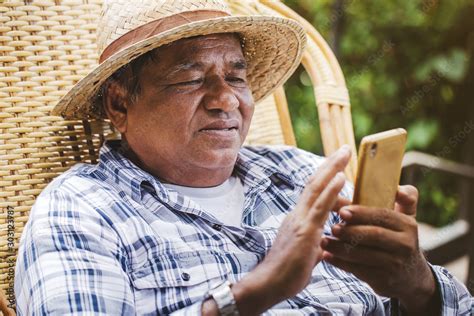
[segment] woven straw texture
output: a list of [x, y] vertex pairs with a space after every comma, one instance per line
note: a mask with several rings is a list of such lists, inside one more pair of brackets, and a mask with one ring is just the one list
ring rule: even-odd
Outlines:
[[[118, 138], [107, 121], [66, 121], [61, 118], [48, 115], [58, 100], [76, 83], [97, 65], [96, 26], [102, 0], [64, 0], [60, 1], [34, 0], [26, 6], [22, 0], [6, 0], [0, 4], [0, 265], [0, 309], [9, 303], [13, 282], [12, 276], [19, 239], [35, 198], [52, 179], [78, 162], [96, 163], [100, 144], [106, 139]], [[338, 64], [327, 45], [314, 28], [277, 0], [251, 0], [245, 1], [229, 0], [231, 11], [243, 14], [265, 14], [291, 17], [302, 22], [309, 37], [308, 47], [304, 56], [303, 63], [314, 83], [325, 152], [329, 154], [346, 142], [355, 149], [348, 97], [342, 73]], [[296, 144], [283, 89], [277, 89], [274, 95], [267, 98], [257, 106], [247, 144]], [[353, 179], [355, 168], [354, 160], [346, 172], [349, 179]]]
[[[101, 31], [97, 39], [98, 50], [102, 51], [112, 42], [130, 30], [140, 26], [147, 22], [163, 18], [164, 17], [173, 15], [179, 12], [196, 10], [198, 8], [201, 10], [216, 10], [224, 12], [231, 13], [225, 2], [213, 0], [200, 0], [191, 2], [184, 0], [162, 0], [158, 2], [153, 0], [140, 0], [140, 8], [135, 5], [129, 5], [134, 2], [129, 0], [111, 1], [104, 0], [104, 5], [108, 5], [108, 9], [103, 11], [108, 17], [100, 21], [98, 27]], [[111, 23], [108, 21], [116, 21], [119, 23]], [[130, 12], [124, 13], [124, 9]], [[143, 7], [147, 10], [144, 13]]]

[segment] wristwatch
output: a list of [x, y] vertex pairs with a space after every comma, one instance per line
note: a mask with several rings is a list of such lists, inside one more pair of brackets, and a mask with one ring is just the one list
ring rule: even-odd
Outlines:
[[239, 312], [238, 312], [236, 304], [231, 288], [232, 284], [227, 280], [219, 284], [211, 289], [207, 292], [206, 299], [213, 298], [217, 305], [220, 315], [225, 316], [239, 316]]

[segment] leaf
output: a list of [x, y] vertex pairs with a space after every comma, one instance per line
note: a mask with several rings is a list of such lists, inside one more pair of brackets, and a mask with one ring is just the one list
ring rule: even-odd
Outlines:
[[459, 82], [463, 80], [466, 75], [468, 68], [469, 64], [469, 60], [465, 51], [458, 49], [453, 49], [449, 54], [436, 58], [433, 65], [435, 70], [441, 75], [449, 80], [455, 82]]
[[438, 122], [433, 120], [419, 120], [409, 126], [407, 130], [408, 134], [407, 144], [407, 148], [426, 149], [433, 141], [436, 137], [438, 133]]

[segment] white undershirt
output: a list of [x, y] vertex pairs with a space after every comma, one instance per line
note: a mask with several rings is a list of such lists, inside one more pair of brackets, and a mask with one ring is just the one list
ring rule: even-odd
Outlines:
[[166, 188], [174, 190], [188, 197], [197, 203], [206, 211], [211, 214], [223, 224], [236, 227], [241, 227], [242, 216], [244, 205], [244, 188], [239, 178], [232, 176], [222, 184], [214, 187], [201, 188], [180, 186], [171, 184], [163, 184]]

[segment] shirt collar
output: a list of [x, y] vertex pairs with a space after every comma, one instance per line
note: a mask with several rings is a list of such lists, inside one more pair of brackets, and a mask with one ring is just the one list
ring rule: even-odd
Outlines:
[[253, 149], [253, 147], [242, 147], [238, 155], [234, 171], [244, 182], [249, 187], [253, 187], [263, 185], [266, 187], [271, 184], [278, 185], [285, 184], [291, 187], [295, 185], [291, 175], [282, 168], [277, 165], [275, 161], [261, 154], [256, 153]]
[[144, 189], [151, 186], [158, 192], [162, 192], [166, 190], [156, 190], [155, 185], [162, 186], [162, 184], [153, 176], [136, 165], [126, 157], [124, 155], [121, 149], [120, 140], [109, 140], [104, 143], [100, 150], [98, 169], [109, 173], [112, 177], [113, 181], [117, 186], [134, 200], [138, 202], [142, 200], [142, 194]]
[[[112, 176], [114, 183], [118, 185], [122, 191], [132, 197], [135, 201], [140, 202], [142, 198], [143, 190], [152, 188], [155, 192], [158, 198], [165, 203], [173, 202], [169, 200], [174, 200], [176, 193], [168, 190], [157, 178], [140, 168], [124, 156], [120, 148], [120, 141], [114, 140], [110, 140], [105, 142], [100, 150], [99, 169], [107, 170]], [[242, 180], [245, 186], [251, 190], [256, 187], [264, 189], [273, 184], [278, 186], [284, 184], [294, 188], [294, 183], [291, 176], [283, 170], [272, 160], [262, 155], [255, 152], [249, 147], [242, 147], [239, 153], [234, 170], [234, 174]]]

